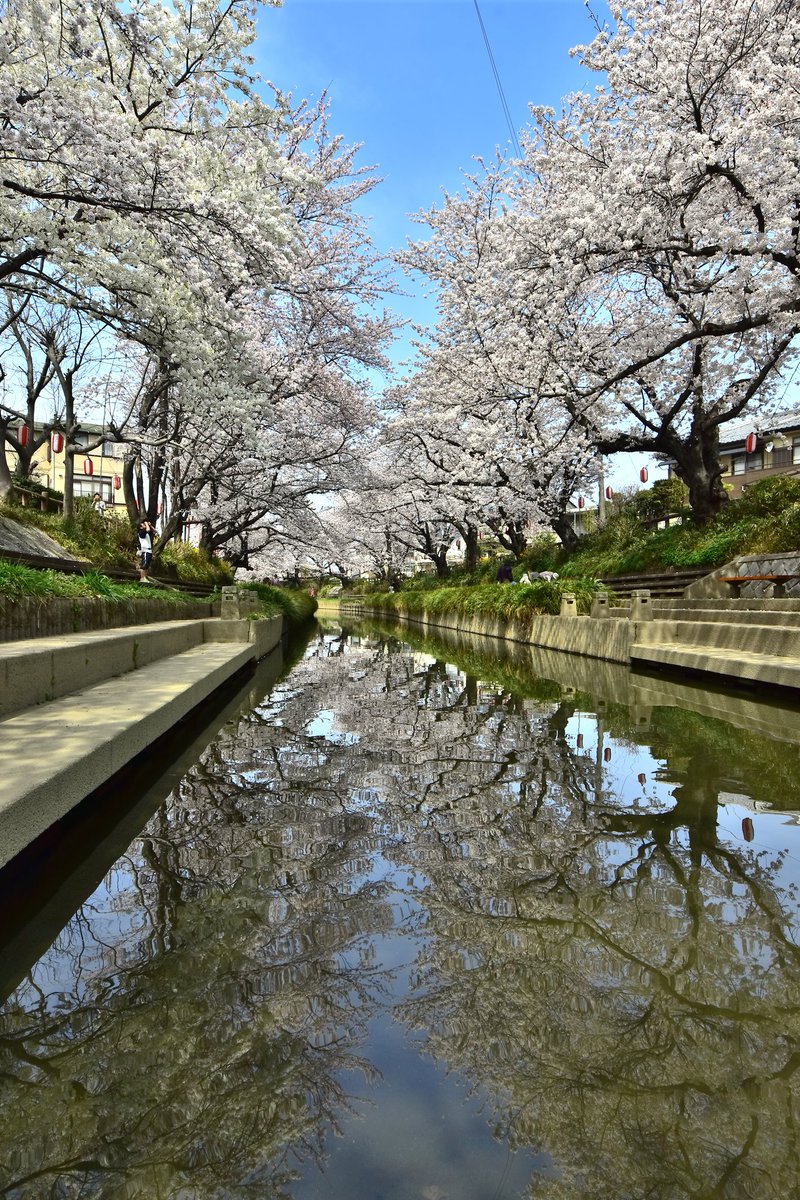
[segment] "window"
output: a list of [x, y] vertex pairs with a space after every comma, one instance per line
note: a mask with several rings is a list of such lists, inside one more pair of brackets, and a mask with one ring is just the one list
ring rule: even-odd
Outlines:
[[771, 465], [774, 467], [782, 467], [792, 465], [792, 449], [789, 447], [773, 449], [771, 457]]
[[731, 471], [733, 475], [740, 475], [745, 473], [746, 467], [745, 455], [734, 455], [731, 459]]
[[800, 437], [794, 437], [792, 445], [792, 465], [800, 465]]
[[759, 470], [763, 469], [763, 450], [757, 450], [752, 454], [748, 454], [746, 457], [746, 470], [749, 471]]
[[75, 497], [92, 497], [95, 492], [99, 492], [106, 503], [113, 503], [113, 489], [111, 477], [88, 476], [76, 474], [74, 478], [73, 493]]

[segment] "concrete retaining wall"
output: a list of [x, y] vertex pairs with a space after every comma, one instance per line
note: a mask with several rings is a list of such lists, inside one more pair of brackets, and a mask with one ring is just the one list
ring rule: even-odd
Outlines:
[[213, 617], [218, 606], [206, 602], [190, 601], [177, 605], [159, 598], [144, 596], [140, 599], [128, 601], [78, 597], [30, 598], [15, 600], [0, 596], [0, 642], [12, 641], [175, 620], [194, 620]]
[[[723, 578], [741, 576], [800, 574], [800, 551], [779, 554], [765, 553], [737, 557], [686, 588], [683, 597], [695, 599], [735, 597], [737, 591], [736, 587], [722, 582]], [[773, 597], [774, 588], [772, 583], [756, 580], [739, 586], [740, 598], [753, 600]], [[787, 582], [784, 592], [787, 599], [800, 600], [800, 578]]]
[[475, 617], [439, 615], [431, 617], [423, 613], [408, 614], [371, 606], [368, 610], [370, 614], [426, 628], [456, 630], [469, 634], [503, 640], [509, 640], [628, 665], [630, 661], [630, 650], [640, 623], [627, 618], [605, 617], [601, 620], [578, 616], [565, 618], [559, 616], [543, 615], [534, 617], [530, 624]]

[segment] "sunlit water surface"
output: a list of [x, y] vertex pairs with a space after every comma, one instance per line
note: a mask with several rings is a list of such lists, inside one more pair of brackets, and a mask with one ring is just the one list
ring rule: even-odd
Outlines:
[[330, 627], [314, 636], [303, 659], [255, 707], [226, 725], [0, 1008], [0, 1196], [19, 1198], [430, 1200], [791, 1197], [799, 1180], [797, 883], [800, 875], [800, 759], [790, 712], [776, 715], [774, 739], [747, 712], [734, 723], [699, 714], [682, 693], [661, 704], [616, 701], [614, 687], [631, 689], [626, 673], [582, 660], [514, 662], [477, 651]]

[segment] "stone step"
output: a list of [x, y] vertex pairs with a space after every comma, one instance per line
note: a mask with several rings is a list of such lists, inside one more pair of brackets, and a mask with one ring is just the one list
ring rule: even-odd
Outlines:
[[634, 590], [648, 589], [653, 597], [681, 597], [686, 587], [704, 577], [707, 573], [704, 568], [694, 568], [680, 571], [655, 573], [636, 573], [614, 576], [606, 576], [600, 581], [602, 585], [615, 593], [618, 598], [629, 598]]
[[678, 670], [700, 672], [726, 678], [737, 683], [748, 683], [800, 689], [800, 657], [767, 655], [740, 649], [733, 651], [727, 648], [701, 647], [664, 643], [654, 645], [635, 643], [631, 649], [631, 661], [633, 666], [655, 667], [670, 667]]
[[258, 621], [212, 618], [193, 620], [180, 620], [0, 643], [0, 721], [9, 714], [68, 695], [93, 684], [134, 671], [206, 643], [220, 642], [244, 642], [250, 644], [250, 655], [257, 659], [271, 651], [282, 633], [282, 617]]
[[23, 640], [0, 645], [0, 716], [57, 698], [112, 677], [121, 675], [167, 657], [178, 654], [203, 643], [205, 620], [164, 621], [146, 626], [126, 627]]
[[134, 679], [113, 678], [17, 713], [0, 721], [0, 754], [5, 767], [0, 779], [0, 867], [183, 718], [234, 674], [253, 663], [253, 645], [247, 642], [206, 642], [137, 669]]
[[705, 608], [687, 608], [682, 605], [670, 609], [657, 602], [652, 605], [654, 620], [675, 620], [717, 624], [778, 626], [800, 628], [800, 610], [793, 612], [786, 612], [766, 610], [752, 611], [732, 611], [727, 609]]
[[730, 622], [689, 620], [689, 621], [652, 619], [637, 624], [636, 647], [675, 645], [688, 648], [725, 652], [734, 659], [741, 654], [752, 654], [774, 658], [796, 657], [800, 660], [800, 626], [756, 624], [752, 625]]

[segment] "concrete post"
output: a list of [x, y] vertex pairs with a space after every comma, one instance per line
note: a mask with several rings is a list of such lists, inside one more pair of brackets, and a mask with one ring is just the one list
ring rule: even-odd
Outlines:
[[259, 602], [257, 593], [249, 589], [240, 589], [234, 586], [222, 587], [221, 614], [222, 619], [248, 619], [258, 607]]
[[574, 593], [562, 593], [561, 600], [560, 617], [577, 617], [576, 597]]
[[590, 615], [594, 618], [601, 618], [609, 616], [610, 612], [608, 602], [608, 593], [604, 591], [594, 592]]
[[239, 619], [239, 614], [238, 589], [234, 586], [224, 586], [221, 591], [221, 619]]
[[631, 594], [630, 620], [649, 620], [653, 619], [653, 610], [651, 602], [651, 597], [649, 589], [643, 589], [639, 590], [633, 590]]

